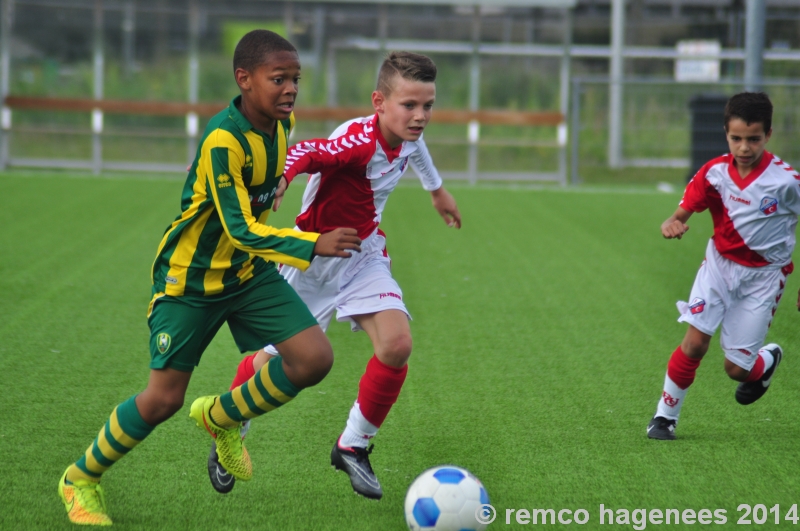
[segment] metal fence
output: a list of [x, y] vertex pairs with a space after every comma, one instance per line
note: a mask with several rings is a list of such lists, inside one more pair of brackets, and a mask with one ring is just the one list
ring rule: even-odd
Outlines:
[[[625, 79], [621, 85], [624, 93], [621, 125], [622, 153], [620, 169], [611, 170], [608, 163], [609, 99], [609, 79], [604, 77], [573, 79], [570, 115], [570, 142], [571, 162], [570, 181], [574, 183], [597, 181], [599, 176], [617, 175], [619, 180], [624, 180], [624, 174], [634, 168], [647, 168], [636, 172], [637, 177], [649, 172], [651, 181], [674, 179], [676, 173], [688, 178], [694, 168], [690, 167], [692, 147], [690, 101], [698, 95], [717, 95], [730, 96], [744, 90], [744, 81], [735, 79], [723, 80], [717, 83], [680, 83], [670, 79]], [[763, 91], [769, 94], [774, 106], [773, 135], [767, 148], [788, 162], [800, 164], [800, 144], [796, 141], [800, 130], [800, 108], [796, 103], [800, 98], [800, 80], [766, 80], [761, 83]], [[724, 142], [723, 117], [720, 112], [718, 133], [720, 140]]]
[[[260, 11], [251, 3], [191, 1], [179, 2], [0, 0], [0, 49], [4, 99], [0, 161], [1, 165], [89, 169], [97, 173], [105, 170], [180, 171], [192, 157], [208, 116], [194, 111], [192, 106], [213, 103], [221, 109], [237, 91], [231, 72], [231, 58], [238, 36], [255, 26], [293, 32], [285, 20], [287, 4], [277, 6], [267, 3]], [[425, 133], [435, 160], [445, 177], [466, 179], [553, 180], [567, 184], [565, 121], [568, 59], [562, 45], [545, 57], [521, 57], [479, 49], [481, 28], [487, 21], [472, 7], [469, 15], [460, 17], [472, 23], [474, 39], [442, 50], [427, 43], [373, 39], [349, 42], [337, 35], [321, 36], [338, 21], [317, 10], [310, 21], [295, 16], [293, 25], [312, 24], [314, 38], [304, 40], [300, 53], [304, 68], [298, 110], [323, 103], [330, 108], [368, 106], [380, 57], [392, 45], [430, 53], [440, 68], [438, 109], [468, 111], [454, 120], [434, 121]], [[336, 123], [310, 114], [299, 121], [292, 140], [328, 135]], [[124, 102], [187, 103], [185, 112], [137, 112], [138, 104], [125, 113]], [[512, 110], [528, 119], [481, 119], [485, 108]], [[67, 49], [53, 49], [52, 32], [63, 34]], [[21, 97], [61, 100], [54, 102], [28, 100], [25, 105], [18, 104]], [[36, 21], [47, 19], [50, 31], [40, 31]], [[87, 111], [87, 100], [102, 102]], [[536, 114], [546, 115], [538, 124]], [[264, 19], [252, 19], [258, 11]], [[77, 100], [70, 110], [69, 99]], [[385, 8], [378, 15], [388, 17]], [[495, 72], [506, 72], [502, 79]]]
[[[583, 77], [570, 82], [571, 75], [606, 74], [614, 56], [628, 71], [665, 76], [681, 56], [674, 46], [657, 46], [639, 36], [618, 47], [595, 43], [581, 27], [597, 17], [576, 18], [587, 4], [610, 3], [581, 1], [576, 8], [486, 10], [472, 6], [415, 6], [359, 3], [301, 3], [255, 0], [0, 0], [0, 93], [5, 104], [0, 115], [0, 164], [68, 168], [179, 171], [191, 159], [208, 116], [194, 111], [194, 106], [212, 103], [220, 108], [237, 92], [231, 73], [232, 50], [244, 27], [282, 28], [299, 47], [303, 73], [297, 111], [311, 107], [359, 107], [368, 105], [381, 52], [399, 47], [429, 54], [439, 66], [437, 108], [473, 112], [463, 122], [434, 120], [425, 133], [435, 161], [445, 177], [475, 179], [588, 181], [596, 174], [619, 176], [619, 170], [609, 169], [609, 145], [619, 148], [614, 130], [622, 133], [621, 167], [651, 167], [653, 175], [684, 165], [689, 153], [688, 99], [698, 91], [723, 90], [730, 95], [742, 86], [729, 81], [714, 85], [678, 84], [669, 80], [626, 80], [622, 114], [609, 114], [609, 79]], [[12, 107], [6, 96], [185, 104], [185, 113], [148, 113], [104, 111], [106, 104], [87, 109]], [[800, 78], [800, 51], [795, 38], [785, 39], [765, 52], [765, 75]], [[551, 113], [567, 114], [569, 101], [573, 110], [567, 122], [480, 122], [476, 112], [492, 109], [522, 114]], [[735, 38], [717, 56], [724, 76], [740, 76], [746, 52]], [[293, 140], [328, 135], [337, 122], [307, 116], [299, 121]], [[776, 136], [770, 146], [789, 160], [797, 159], [789, 149], [776, 149], [783, 132], [776, 120]], [[793, 82], [766, 82], [765, 87], [794, 94]], [[661, 43], [668, 38], [646, 24], [639, 31], [658, 34]], [[568, 138], [572, 138], [571, 180], [568, 172]], [[580, 44], [572, 42], [572, 31], [583, 31]], [[741, 30], [739, 17], [729, 28]], [[710, 25], [693, 29], [708, 34]], [[779, 115], [784, 101], [778, 98], [776, 108]], [[655, 22], [641, 17], [640, 24]]]

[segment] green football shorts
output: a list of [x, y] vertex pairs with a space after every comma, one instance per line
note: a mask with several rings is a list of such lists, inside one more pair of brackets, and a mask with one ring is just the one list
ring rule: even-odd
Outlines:
[[279, 343], [318, 323], [305, 304], [274, 267], [248, 281], [233, 293], [214, 296], [183, 296], [177, 297], [154, 293], [148, 320], [150, 335], [151, 369], [170, 368], [190, 372], [198, 365], [202, 354], [223, 324], [227, 322], [234, 339], [241, 352], [257, 351], [267, 345]]

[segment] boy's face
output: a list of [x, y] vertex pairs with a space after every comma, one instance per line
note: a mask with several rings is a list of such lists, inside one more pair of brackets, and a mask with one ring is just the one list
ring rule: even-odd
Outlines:
[[256, 67], [252, 72], [242, 69], [237, 69], [235, 73], [236, 80], [242, 92], [243, 104], [248, 112], [263, 120], [279, 120], [288, 119], [293, 110], [298, 88], [301, 66], [296, 52], [283, 51], [271, 54], [269, 61]]
[[392, 90], [388, 98], [381, 91], [375, 91], [372, 96], [373, 106], [379, 115], [379, 125], [384, 136], [391, 147], [396, 147], [404, 141], [414, 141], [418, 140], [431, 117], [431, 113], [436, 94], [435, 83], [430, 82], [412, 81], [403, 78], [397, 75], [392, 82]]
[[739, 173], [748, 172], [754, 168], [760, 161], [772, 131], [765, 132], [764, 127], [762, 122], [756, 122], [749, 124], [739, 118], [734, 117], [729, 122], [726, 129], [726, 136], [730, 151], [734, 156]]

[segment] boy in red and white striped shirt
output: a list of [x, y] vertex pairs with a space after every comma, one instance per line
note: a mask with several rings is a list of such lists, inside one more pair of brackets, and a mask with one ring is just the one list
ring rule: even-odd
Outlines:
[[[296, 223], [300, 230], [328, 231], [338, 227], [354, 227], [362, 241], [361, 252], [346, 260], [316, 257], [306, 272], [290, 267], [281, 267], [281, 273], [300, 296], [325, 330], [336, 310], [338, 321], [349, 321], [353, 331], [364, 330], [372, 341], [374, 352], [360, 381], [357, 399], [352, 407], [344, 431], [335, 442], [331, 455], [332, 465], [348, 474], [355, 492], [377, 500], [384, 494], [369, 461], [368, 443], [375, 435], [398, 397], [407, 374], [407, 363], [412, 347], [408, 313], [401, 290], [391, 274], [385, 235], [378, 226], [389, 195], [411, 163], [422, 180], [423, 188], [431, 193], [433, 205], [449, 226], [460, 228], [461, 218], [455, 200], [445, 189], [422, 139], [423, 131], [430, 119], [435, 96], [436, 66], [427, 56], [406, 52], [392, 52], [383, 62], [372, 98], [375, 115], [348, 121], [335, 130], [329, 139], [318, 139], [301, 142], [289, 149], [283, 181], [276, 194], [276, 206], [289, 183], [300, 173], [311, 174]], [[234, 385], [245, 380], [279, 352], [270, 346], [240, 363]], [[213, 450], [209, 458], [209, 473], [214, 489], [227, 493], [233, 486], [233, 478], [218, 464]]]
[[675, 427], [689, 386], [717, 328], [722, 325], [720, 342], [725, 354], [725, 370], [730, 378], [739, 382], [735, 395], [737, 402], [744, 405], [753, 403], [766, 392], [783, 355], [781, 347], [773, 343], [764, 346], [765, 337], [785, 286], [786, 276], [794, 270], [791, 258], [795, 243], [795, 230], [800, 212], [800, 177], [793, 168], [765, 149], [771, 135], [772, 105], [766, 94], [745, 92], [733, 96], [726, 105], [724, 122], [730, 153], [712, 160], [703, 166], [689, 183], [677, 211], [661, 225], [663, 237], [680, 239], [689, 229], [686, 223], [693, 213], [709, 209], [714, 223], [714, 233], [707, 247], [705, 259], [698, 272], [688, 302], [679, 301], [680, 321], [689, 323], [689, 327], [681, 344], [671, 356], [656, 413], [647, 428], [648, 437], [663, 440], [675, 440]]

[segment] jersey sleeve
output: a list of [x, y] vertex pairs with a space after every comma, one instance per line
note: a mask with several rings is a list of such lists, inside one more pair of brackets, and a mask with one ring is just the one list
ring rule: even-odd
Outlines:
[[706, 178], [710, 165], [705, 165], [700, 169], [690, 181], [685, 189], [684, 194], [679, 204], [680, 207], [691, 212], [702, 212], [708, 208], [708, 200], [706, 191], [708, 184]]
[[342, 136], [331, 140], [327, 139], [315, 139], [301, 142], [289, 148], [284, 171], [284, 176], [290, 184], [295, 176], [303, 173], [314, 174], [324, 170], [331, 171], [362, 161], [364, 150], [359, 150], [358, 147], [373, 142], [363, 135], [359, 135], [353, 140], [354, 134]]
[[313, 257], [313, 250], [319, 234], [296, 231], [291, 229], [278, 229], [258, 222], [252, 214], [249, 196], [242, 177], [242, 170], [245, 160], [245, 153], [238, 141], [230, 132], [218, 130], [208, 136], [201, 150], [200, 168], [206, 179], [206, 185], [222, 224], [225, 233], [234, 247], [267, 260], [285, 264], [304, 270], [308, 268]]
[[786, 189], [783, 198], [783, 204], [794, 216], [800, 216], [800, 173], [788, 164], [784, 162], [785, 167], [785, 171], [790, 172], [791, 177], [793, 178], [792, 181]]
[[427, 191], [434, 191], [438, 189], [442, 186], [442, 180], [435, 166], [422, 136], [416, 142], [417, 150], [412, 153], [409, 158], [410, 164], [419, 177], [423, 187]]

